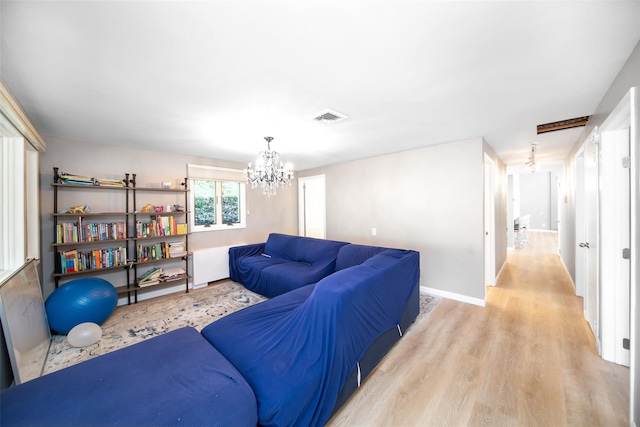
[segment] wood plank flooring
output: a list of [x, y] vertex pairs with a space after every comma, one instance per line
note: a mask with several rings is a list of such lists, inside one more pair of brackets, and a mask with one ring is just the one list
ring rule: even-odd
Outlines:
[[486, 308], [445, 299], [422, 323], [413, 326], [347, 403], [326, 425], [331, 426], [512, 426], [532, 425], [553, 426], [625, 426], [629, 424], [629, 369], [603, 360], [598, 356], [593, 335], [582, 314], [582, 298], [576, 297], [572, 283], [557, 254], [557, 234], [550, 232], [529, 232], [529, 245], [522, 249], [511, 251], [497, 286], [487, 288]]

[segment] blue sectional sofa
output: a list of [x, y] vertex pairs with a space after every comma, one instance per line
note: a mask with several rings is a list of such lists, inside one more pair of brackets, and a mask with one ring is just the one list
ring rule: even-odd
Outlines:
[[241, 283], [250, 290], [271, 298], [290, 291], [304, 285], [315, 283], [334, 272], [337, 255], [341, 247], [349, 243], [343, 242], [271, 233], [265, 243], [232, 247], [229, 251], [229, 264], [230, 278], [235, 281]]
[[[261, 288], [261, 280], [254, 281], [256, 287], [279, 294], [261, 303], [231, 314], [208, 325], [199, 334], [194, 328], [183, 328], [42, 377], [4, 391], [0, 395], [0, 419], [3, 425], [227, 425], [242, 426], [267, 425], [323, 425], [359, 386], [414, 320], [419, 311], [419, 254], [415, 251], [375, 247], [327, 241], [329, 250], [339, 247], [329, 264], [334, 269], [316, 281], [306, 285], [309, 276], [295, 274], [301, 267], [293, 266], [289, 272], [300, 280], [286, 280], [287, 293], [269, 275], [268, 286]], [[272, 251], [269, 258], [254, 250], [257, 245], [247, 245], [251, 248], [230, 249], [230, 269], [246, 260], [231, 259], [231, 253], [264, 258], [260, 276], [269, 269], [264, 261], [272, 259], [280, 275], [286, 260], [301, 263], [294, 254]], [[307, 241], [314, 249], [324, 244], [315, 239], [276, 235], [275, 240], [300, 251]]]

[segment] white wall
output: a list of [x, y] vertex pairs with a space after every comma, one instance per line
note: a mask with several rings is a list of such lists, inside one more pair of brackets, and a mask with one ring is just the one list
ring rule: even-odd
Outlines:
[[530, 220], [529, 229], [544, 230], [549, 230], [551, 205], [550, 202], [550, 172], [535, 172], [537, 173], [520, 174], [520, 204], [521, 216], [530, 215]]
[[[485, 294], [484, 280], [483, 167], [484, 142], [481, 137], [467, 140], [329, 166], [300, 172], [299, 176], [326, 174], [327, 202], [327, 238], [365, 244], [412, 249], [420, 252], [421, 272], [420, 284], [424, 286], [484, 302]], [[506, 212], [505, 184], [500, 184], [498, 190], [496, 216], [502, 223], [498, 228], [505, 230]], [[503, 230], [496, 240], [501, 247], [496, 263], [502, 265], [506, 256], [506, 234]], [[504, 182], [504, 165], [497, 158], [498, 182]], [[372, 228], [376, 228], [377, 236], [372, 236]]]
[[558, 204], [558, 185], [562, 186], [563, 178], [563, 165], [542, 165], [536, 173], [521, 172], [521, 167], [508, 167], [508, 176], [512, 186], [510, 190], [513, 206], [511, 206], [510, 219], [508, 224], [510, 228], [509, 235], [509, 247], [513, 247], [513, 219], [531, 214], [531, 220], [529, 229], [558, 231], [558, 226], [560, 219]]
[[575, 234], [575, 155], [588, 136], [596, 126], [601, 126], [604, 121], [630, 89], [635, 86], [640, 86], [640, 43], [638, 43], [623, 67], [596, 109], [565, 161], [563, 188], [560, 198], [566, 201], [561, 209], [561, 215], [564, 219], [561, 236], [560, 245], [562, 259], [571, 277], [575, 282], [575, 256], [577, 244]]
[[[137, 173], [137, 186], [159, 187], [162, 181], [181, 182], [187, 175], [187, 163], [243, 169], [245, 165], [204, 158], [152, 151], [133, 149], [128, 147], [93, 144], [45, 136], [47, 143], [47, 152], [40, 158], [41, 189], [42, 253], [43, 291], [45, 298], [54, 290], [54, 283], [51, 277], [54, 267], [53, 263], [55, 252], [50, 245], [53, 240], [53, 221], [50, 215], [53, 208], [53, 191], [50, 184], [53, 180], [53, 167], [59, 167], [61, 172], [65, 172], [102, 178], [123, 179], [125, 173]], [[277, 196], [269, 198], [263, 196], [260, 190], [247, 188], [247, 209], [251, 210], [247, 218], [247, 228], [243, 229], [192, 233], [189, 239], [189, 247], [190, 251], [211, 247], [260, 242], [264, 242], [270, 232], [297, 234], [297, 198], [295, 182], [292, 187], [278, 192]], [[99, 208], [102, 203], [107, 205], [121, 203], [123, 196], [118, 194], [106, 195], [107, 191], [89, 193], [86, 203]], [[100, 275], [117, 286], [126, 285], [125, 275], [121, 273]], [[65, 205], [86, 204], [75, 197], [70, 199], [66, 193], [59, 202], [59, 210], [70, 207]], [[176, 290], [185, 289], [182, 284]]]

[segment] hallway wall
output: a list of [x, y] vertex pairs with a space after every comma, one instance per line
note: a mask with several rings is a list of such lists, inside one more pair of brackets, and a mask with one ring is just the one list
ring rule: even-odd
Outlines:
[[575, 284], [575, 257], [577, 244], [575, 230], [575, 156], [583, 143], [596, 126], [600, 127], [631, 87], [640, 86], [640, 41], [636, 46], [623, 67], [596, 109], [565, 161], [563, 178], [564, 188], [561, 196], [564, 200], [564, 205], [561, 209], [561, 214], [563, 221], [560, 245], [560, 251], [562, 259]]

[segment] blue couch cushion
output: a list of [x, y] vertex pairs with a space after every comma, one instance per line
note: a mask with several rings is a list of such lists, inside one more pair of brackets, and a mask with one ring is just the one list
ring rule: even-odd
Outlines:
[[255, 426], [257, 422], [257, 410], [254, 393], [236, 369], [193, 328], [188, 326], [47, 375], [3, 391], [0, 395], [0, 418], [2, 425], [13, 426], [148, 425], [214, 425]]
[[[274, 297], [306, 285], [314, 283], [334, 272], [336, 259], [339, 249], [348, 243], [336, 241], [271, 233], [263, 247], [259, 244], [251, 245], [247, 248], [239, 247], [229, 249], [231, 279], [243, 284], [248, 289], [269, 297]], [[262, 253], [257, 253], [257, 249], [263, 249]]]
[[370, 345], [381, 335], [398, 324], [419, 279], [419, 256], [418, 252], [390, 249], [381, 252], [358, 265], [340, 270], [316, 283], [227, 316], [205, 327], [201, 334], [226, 357], [242, 374], [255, 392], [258, 404], [259, 424], [264, 425], [323, 425], [328, 420], [347, 377]]
[[337, 256], [335, 269], [338, 271], [350, 267], [361, 264], [376, 254], [386, 251], [389, 248], [354, 244], [348, 244], [340, 248]]

